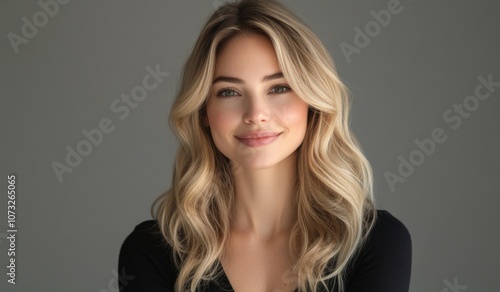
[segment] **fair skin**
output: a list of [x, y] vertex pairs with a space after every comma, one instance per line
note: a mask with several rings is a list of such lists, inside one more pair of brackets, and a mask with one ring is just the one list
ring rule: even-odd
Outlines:
[[228, 257], [221, 259], [222, 266], [234, 290], [238, 292], [253, 291], [294, 291], [296, 282], [290, 273], [294, 264], [289, 249], [288, 243], [292, 227], [296, 220], [295, 193], [293, 187], [297, 179], [297, 162], [296, 151], [303, 141], [307, 125], [308, 105], [297, 96], [283, 76], [271, 41], [264, 36], [243, 34], [232, 38], [217, 56], [212, 89], [206, 105], [207, 114], [205, 125], [209, 128], [216, 146], [230, 160], [235, 184], [235, 205], [232, 211], [231, 230], [226, 249]]

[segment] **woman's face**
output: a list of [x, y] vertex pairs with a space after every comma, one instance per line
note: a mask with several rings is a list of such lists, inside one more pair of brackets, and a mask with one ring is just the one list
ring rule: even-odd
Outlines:
[[251, 169], [259, 169], [275, 166], [292, 155], [303, 141], [307, 126], [308, 105], [293, 92], [281, 72], [273, 46], [269, 39], [260, 35], [238, 35], [230, 40], [219, 53], [217, 58], [213, 83], [206, 107], [207, 113], [207, 119], [205, 123], [210, 129], [215, 144], [220, 151], [232, 161], [233, 165]]

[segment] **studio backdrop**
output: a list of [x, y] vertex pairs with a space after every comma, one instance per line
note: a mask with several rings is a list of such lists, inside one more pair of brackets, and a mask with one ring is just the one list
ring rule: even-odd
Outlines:
[[[207, 17], [225, 1], [179, 0], [157, 1], [73, 1], [65, 0], [11, 1], [0, 2], [0, 68], [1, 156], [0, 261], [2, 268], [0, 291], [58, 291], [93, 292], [118, 291], [118, 274], [124, 275], [124, 285], [134, 277], [118, 269], [118, 254], [122, 242], [138, 223], [151, 218], [150, 209], [153, 200], [170, 186], [177, 141], [167, 122], [168, 114], [179, 85], [181, 69]], [[351, 126], [374, 170], [377, 208], [388, 210], [409, 228], [413, 244], [411, 292], [499, 291], [500, 283], [500, 211], [500, 137], [500, 41], [498, 36], [500, 3], [493, 1], [435, 1], [387, 0], [365, 1], [314, 1], [282, 0], [315, 31], [333, 56], [339, 75], [350, 89], [352, 98]]]

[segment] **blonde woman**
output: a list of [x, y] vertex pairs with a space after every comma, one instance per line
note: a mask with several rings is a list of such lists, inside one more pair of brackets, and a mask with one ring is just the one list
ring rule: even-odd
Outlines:
[[307, 26], [278, 1], [245, 0], [222, 5], [207, 21], [184, 67], [181, 86], [170, 115], [170, 123], [180, 142], [175, 164], [171, 188], [156, 200], [152, 209], [154, 219], [139, 224], [123, 243], [119, 256], [120, 291], [158, 292], [163, 291], [235, 291], [239, 292], [304, 291], [370, 291], [397, 292], [408, 291], [411, 267], [411, 239], [407, 228], [387, 211], [378, 210], [374, 207], [372, 170], [349, 126], [349, 92], [338, 76], [329, 53]]

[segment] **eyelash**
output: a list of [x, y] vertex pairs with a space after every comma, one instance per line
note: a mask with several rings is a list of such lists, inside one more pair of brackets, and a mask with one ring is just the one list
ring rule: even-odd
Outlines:
[[[287, 93], [292, 90], [291, 89], [287, 84], [277, 84], [273, 86], [272, 89], [279, 88], [285, 88], [285, 91], [281, 92], [272, 92], [275, 94], [283, 94]], [[229, 96], [225, 96], [221, 94], [228, 91], [236, 92], [236, 91], [228, 87], [224, 87], [226, 88], [223, 88], [217, 92], [217, 97], [224, 98], [230, 98], [236, 96], [236, 95]]]

